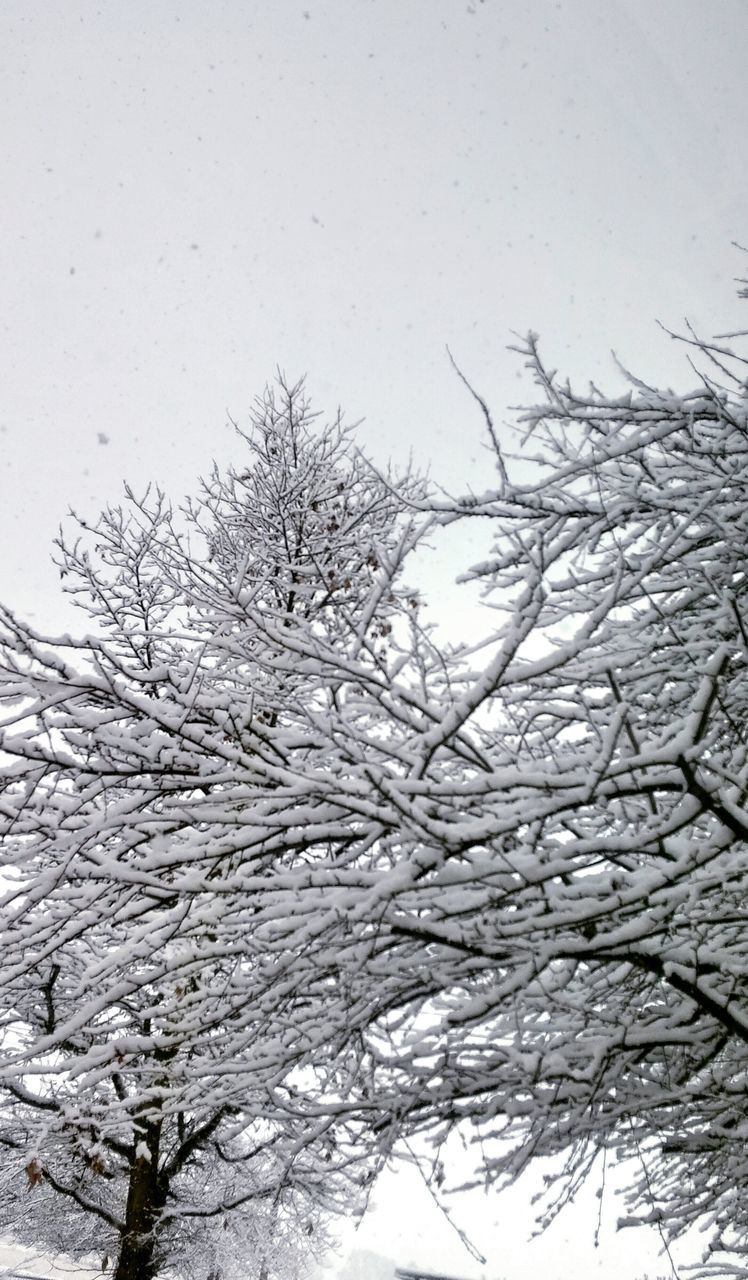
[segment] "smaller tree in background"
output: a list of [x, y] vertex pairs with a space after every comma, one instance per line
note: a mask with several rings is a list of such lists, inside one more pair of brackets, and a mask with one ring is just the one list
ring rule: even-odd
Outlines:
[[[3, 616], [2, 828], [8, 889], [0, 913], [4, 950], [0, 1143], [6, 1150], [6, 1188], [0, 1224], [21, 1239], [110, 1256], [115, 1280], [148, 1280], [166, 1266], [226, 1275], [233, 1255], [250, 1251], [264, 1276], [286, 1276], [321, 1236], [321, 1215], [347, 1209], [360, 1192], [360, 1160], [381, 1158], [356, 1126], [294, 1108], [288, 1101], [300, 1089], [315, 1097], [346, 1085], [335, 1077], [334, 1040], [347, 1033], [345, 1016], [328, 1017], [346, 998], [331, 955], [314, 959], [290, 922], [274, 892], [340, 855], [371, 860], [372, 837], [336, 811], [330, 790], [348, 769], [348, 751], [329, 729], [367, 720], [371, 708], [342, 689], [352, 670], [386, 689], [396, 633], [411, 637], [416, 620], [412, 597], [397, 583], [401, 563], [418, 535], [406, 502], [420, 490], [414, 482], [379, 478], [359, 459], [340, 420], [317, 431], [302, 388], [281, 381], [254, 406], [245, 468], [213, 473], [179, 518], [159, 490], [125, 500], [57, 544], [63, 581], [95, 630], [86, 638], [43, 641], [7, 612]], [[290, 1072], [297, 1084], [278, 1092]]]

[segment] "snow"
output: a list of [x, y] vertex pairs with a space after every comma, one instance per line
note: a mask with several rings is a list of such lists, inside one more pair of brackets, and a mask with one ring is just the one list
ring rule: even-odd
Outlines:
[[100, 1264], [92, 1259], [89, 1265], [77, 1264], [70, 1259], [59, 1255], [50, 1255], [6, 1241], [0, 1241], [0, 1266], [6, 1270], [0, 1271], [0, 1276], [8, 1275], [8, 1280], [14, 1280], [15, 1276], [37, 1276], [42, 1280], [47, 1277], [56, 1280], [99, 1280], [102, 1274]]

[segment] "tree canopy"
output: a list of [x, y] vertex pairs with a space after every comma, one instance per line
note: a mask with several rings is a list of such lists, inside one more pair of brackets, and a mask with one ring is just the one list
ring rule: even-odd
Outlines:
[[537, 1156], [567, 1153], [566, 1178], [558, 1177], [549, 1211], [566, 1199], [601, 1154], [612, 1149], [632, 1158], [625, 1222], [650, 1221], [669, 1239], [697, 1223], [706, 1231], [706, 1253], [745, 1249], [748, 1223], [736, 1186], [742, 1185], [748, 1019], [745, 993], [746, 793], [746, 592], [748, 413], [744, 362], [720, 345], [697, 344], [706, 367], [695, 390], [681, 396], [633, 381], [631, 392], [614, 399], [593, 388], [582, 396], [544, 369], [534, 336], [522, 350], [545, 397], [523, 420], [535, 475], [512, 482], [508, 463], [498, 454], [499, 487], [453, 506], [451, 515], [489, 517], [495, 540], [492, 554], [473, 571], [505, 619], [483, 668], [471, 683], [469, 719], [452, 702], [443, 724], [469, 730], [485, 765], [461, 771], [447, 731], [419, 781], [419, 793], [438, 797], [438, 829], [431, 832], [432, 866], [413, 886], [393, 892], [386, 917], [392, 941], [422, 982], [386, 1051], [371, 1051], [380, 1097], [387, 1088], [414, 1120], [442, 1134], [466, 1119], [476, 1126], [478, 1178], [511, 1180]]
[[[416, 480], [380, 475], [358, 458], [339, 421], [315, 435], [301, 388], [282, 385], [257, 404], [246, 469], [213, 474], [178, 519], [160, 491], [126, 501], [57, 549], [66, 582], [98, 629], [84, 637], [41, 638], [7, 611], [2, 614], [2, 824], [6, 892], [1, 905], [4, 1121], [0, 1140], [17, 1152], [28, 1177], [94, 1217], [119, 1248], [117, 1280], [156, 1273], [182, 1230], [194, 1245], [206, 1223], [252, 1203], [301, 1218], [363, 1189], [400, 1137], [422, 1133], [434, 1142], [433, 1184], [448, 1180], [440, 1144], [457, 1127], [474, 1135], [476, 1179], [510, 1181], [536, 1157], [566, 1153], [546, 1210], [552, 1214], [608, 1150], [634, 1157], [623, 1221], [650, 1220], [670, 1239], [695, 1223], [708, 1227], [706, 1257], [748, 1243], [742, 1197], [748, 1021], [745, 992], [746, 746], [748, 401], [743, 362], [722, 344], [697, 343], [703, 366], [694, 390], [679, 395], [631, 379], [624, 395], [576, 391], [545, 368], [533, 335], [521, 349], [543, 397], [518, 423], [519, 459], [511, 456], [480, 396], [497, 480], [483, 495], [438, 500]], [[485, 585], [488, 636], [456, 652], [437, 644], [401, 571], [433, 523], [481, 519], [491, 531], [485, 559], [466, 574]]]

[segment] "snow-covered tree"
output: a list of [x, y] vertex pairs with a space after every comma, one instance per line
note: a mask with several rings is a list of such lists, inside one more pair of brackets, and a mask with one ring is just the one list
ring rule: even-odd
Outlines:
[[[546, 370], [532, 336], [522, 350], [543, 392], [543, 403], [524, 416], [524, 478], [502, 454], [493, 428], [499, 484], [493, 491], [444, 507], [444, 518], [489, 519], [494, 533], [493, 553], [473, 571], [504, 621], [470, 685], [455, 697], [422, 751], [413, 802], [433, 801], [420, 825], [419, 877], [406, 885], [401, 867], [378, 890], [388, 903], [379, 937], [393, 987], [405, 996], [395, 1017], [372, 1024], [369, 1035], [367, 1096], [389, 1106], [392, 1123], [430, 1131], [437, 1142], [458, 1125], [475, 1126], [477, 1178], [510, 1182], [536, 1157], [566, 1155], [564, 1169], [551, 1177], [550, 1214], [610, 1150], [631, 1158], [626, 1222], [653, 1221], [669, 1240], [697, 1222], [706, 1232], [706, 1252], [748, 1247], [744, 1149], [748, 1125], [748, 961], [745, 900], [748, 893], [748, 400], [745, 363], [722, 343], [695, 343], [704, 368], [697, 387], [685, 395], [632, 382], [626, 395], [579, 394]], [[462, 770], [452, 746], [461, 727], [483, 762]], [[449, 1177], [436, 1152], [434, 1177]]]
[[313, 1246], [322, 1213], [347, 1207], [362, 1180], [360, 1123], [305, 1116], [288, 1099], [344, 1086], [330, 1055], [346, 1021], [324, 1016], [343, 1002], [331, 954], [308, 966], [314, 926], [287, 946], [282, 894], [294, 878], [313, 876], [315, 865], [373, 860], [373, 839], [334, 804], [335, 778], [349, 766], [332, 727], [370, 716], [357, 690], [356, 672], [385, 689], [391, 667], [402, 663], [417, 629], [417, 601], [398, 584], [399, 565], [418, 534], [405, 505], [419, 485], [377, 477], [356, 455], [341, 421], [316, 430], [302, 387], [281, 381], [255, 405], [244, 470], [213, 473], [195, 500], [175, 515], [161, 492], [133, 496], [58, 543], [59, 563], [66, 587], [85, 611], [91, 634], [44, 641], [9, 613], [2, 615], [2, 822], [4, 895], [0, 915], [3, 944], [0, 1142], [7, 1150], [2, 1224], [21, 1237], [112, 1257], [115, 1280], [147, 1280], [168, 1264], [187, 1272], [197, 1260], [224, 1274], [238, 1238], [253, 1248], [266, 1277], [288, 1272], [294, 1239]]
[[[710, 1249], [748, 1245], [748, 1214], [742, 1205], [748, 1029], [744, 901], [748, 883], [746, 727], [748, 408], [743, 364], [722, 345], [699, 347], [707, 366], [695, 390], [681, 395], [633, 381], [626, 395], [579, 394], [545, 369], [532, 336], [523, 350], [544, 398], [523, 420], [525, 471], [505, 455], [485, 404], [498, 481], [486, 494], [441, 504], [366, 469], [340, 438], [293, 427], [298, 388], [261, 402], [246, 471], [214, 475], [179, 524], [158, 492], [114, 510], [60, 553], [63, 573], [100, 628], [92, 637], [46, 642], [7, 613], [2, 621], [5, 895], [0, 912], [7, 1143], [23, 1115], [26, 1178], [51, 1184], [60, 1143], [68, 1197], [73, 1168], [122, 1155], [128, 1205], [110, 1226], [123, 1243], [117, 1278], [154, 1274], [172, 1222], [224, 1213], [244, 1191], [195, 1197], [197, 1171], [238, 1162], [256, 1202], [285, 1189], [314, 1201], [368, 1176], [399, 1138], [425, 1132], [435, 1143], [433, 1182], [449, 1181], [440, 1144], [457, 1128], [476, 1136], [476, 1178], [511, 1181], [537, 1156], [567, 1157], [551, 1189], [550, 1214], [610, 1149], [633, 1157], [628, 1217], [658, 1222], [666, 1236], [706, 1223]], [[483, 582], [497, 630], [460, 656], [438, 652], [422, 625], [418, 596], [398, 584], [421, 519], [481, 520], [493, 530], [493, 549], [470, 576]], [[175, 1152], [185, 1150], [185, 1184], [157, 1182]]]

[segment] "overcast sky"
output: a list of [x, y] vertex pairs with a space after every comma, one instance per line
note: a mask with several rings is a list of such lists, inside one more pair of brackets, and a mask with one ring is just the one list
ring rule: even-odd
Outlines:
[[[747, 0], [214, 0], [4, 0], [0, 14], [2, 133], [0, 404], [0, 598], [50, 626], [59, 614], [49, 544], [69, 504], [91, 516], [129, 480], [137, 487], [154, 478], [179, 497], [217, 459], [238, 456], [226, 413], [240, 421], [278, 364], [293, 378], [305, 372], [316, 405], [362, 419], [361, 444], [380, 462], [409, 455], [454, 491], [492, 483], [479, 418], [448, 364], [445, 344], [502, 420], [505, 406], [532, 397], [516, 356], [505, 351], [514, 331], [540, 330], [549, 361], [581, 379], [617, 384], [609, 348], [645, 379], [692, 383], [683, 355], [654, 322], [678, 327], [686, 315], [705, 333], [748, 326], [733, 286], [748, 261], [730, 242], [747, 240]], [[518, 1280], [537, 1271], [518, 1251], [524, 1227], [514, 1208], [513, 1242], [485, 1272]], [[599, 1274], [591, 1229], [575, 1228], [576, 1276]], [[448, 1255], [429, 1226], [414, 1260], [441, 1266]], [[568, 1260], [555, 1248], [542, 1272], [568, 1280]], [[625, 1265], [606, 1273], [633, 1276], [627, 1240]], [[457, 568], [451, 557], [440, 567], [445, 581]]]

